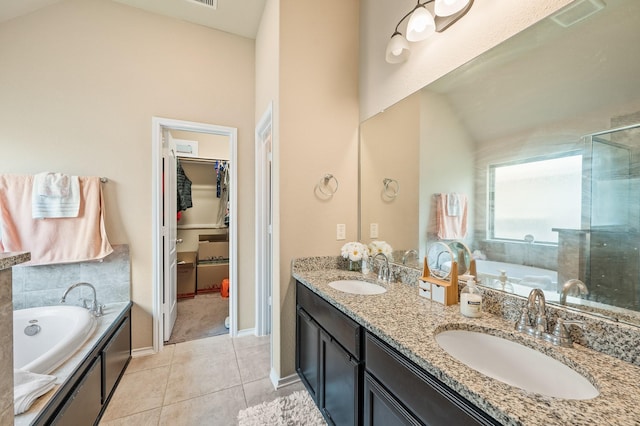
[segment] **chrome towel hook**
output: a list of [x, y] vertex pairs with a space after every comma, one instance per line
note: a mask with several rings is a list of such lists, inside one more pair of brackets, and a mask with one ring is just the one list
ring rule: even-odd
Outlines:
[[400, 188], [398, 181], [394, 179], [388, 178], [383, 178], [383, 186], [384, 184], [383, 192], [384, 196], [391, 199], [395, 199], [399, 194]]
[[[337, 179], [331, 174], [326, 174], [320, 181], [318, 185], [318, 190], [323, 194], [329, 197], [333, 196], [337, 192], [339, 185]], [[335, 181], [335, 188], [330, 185], [331, 181]]]

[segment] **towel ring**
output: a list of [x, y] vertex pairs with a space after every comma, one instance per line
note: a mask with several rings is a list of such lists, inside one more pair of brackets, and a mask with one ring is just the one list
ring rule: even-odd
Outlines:
[[[326, 174], [320, 181], [318, 185], [319, 191], [323, 194], [330, 197], [334, 195], [338, 191], [339, 184], [336, 178], [331, 174]], [[329, 185], [332, 180], [335, 181], [335, 188], [333, 188]], [[323, 187], [329, 191], [326, 192]]]
[[399, 193], [400, 189], [398, 181], [394, 179], [388, 178], [384, 178], [383, 181], [384, 188], [383, 190], [383, 194], [387, 197], [391, 199], [393, 199], [397, 197]]

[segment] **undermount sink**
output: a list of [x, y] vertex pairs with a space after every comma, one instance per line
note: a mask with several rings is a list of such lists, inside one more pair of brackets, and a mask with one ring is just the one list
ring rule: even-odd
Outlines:
[[598, 396], [599, 392], [589, 380], [563, 363], [536, 350], [503, 338], [479, 332], [463, 330], [450, 330], [436, 334], [435, 338], [437, 342], [447, 353], [474, 370], [500, 381], [527, 391], [552, 397], [565, 399], [580, 400], [592, 399]]
[[386, 292], [387, 290], [385, 287], [372, 283], [364, 281], [354, 280], [339, 280], [337, 281], [333, 281], [329, 283], [329, 286], [337, 290], [344, 292], [353, 294], [368, 295], [381, 294]]

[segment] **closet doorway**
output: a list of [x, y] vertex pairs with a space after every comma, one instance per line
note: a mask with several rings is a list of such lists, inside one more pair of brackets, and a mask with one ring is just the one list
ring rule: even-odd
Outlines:
[[[237, 301], [236, 297], [237, 277], [237, 219], [236, 128], [158, 118], [153, 118], [154, 138], [154, 184], [155, 188], [154, 243], [154, 351], [161, 350], [165, 343], [175, 343], [226, 333], [237, 335]], [[176, 251], [175, 268], [171, 262], [172, 244]], [[176, 167], [175, 177], [172, 172], [171, 167]], [[174, 199], [176, 207], [170, 206]]]

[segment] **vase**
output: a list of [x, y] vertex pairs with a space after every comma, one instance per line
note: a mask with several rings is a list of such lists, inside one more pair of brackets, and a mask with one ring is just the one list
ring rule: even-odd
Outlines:
[[348, 269], [350, 271], [360, 271], [361, 269], [361, 261], [353, 261], [349, 260], [349, 264]]

